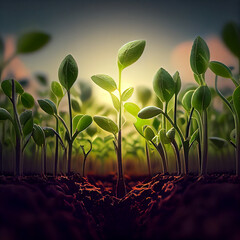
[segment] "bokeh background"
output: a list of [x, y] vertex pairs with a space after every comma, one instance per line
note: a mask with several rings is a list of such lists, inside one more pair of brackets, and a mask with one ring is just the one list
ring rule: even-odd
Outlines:
[[[32, 78], [36, 72], [43, 72], [51, 80], [57, 80], [58, 67], [63, 58], [70, 53], [74, 56], [79, 66], [79, 78], [91, 82], [90, 76], [99, 73], [105, 73], [116, 79], [118, 74], [116, 61], [118, 49], [126, 42], [137, 39], [145, 39], [147, 43], [145, 51], [140, 60], [132, 66], [124, 71], [123, 78], [123, 87], [142, 85], [152, 88], [152, 80], [155, 73], [160, 67], [164, 67], [172, 74], [178, 69], [184, 83], [195, 82], [189, 64], [189, 59], [192, 43], [195, 37], [199, 35], [205, 39], [209, 46], [212, 60], [218, 60], [229, 66], [237, 66], [237, 61], [222, 43], [220, 35], [223, 25], [230, 20], [240, 24], [240, 0], [212, 0], [191, 1], [185, 0], [180, 1], [174, 0], [163, 1], [145, 0], [118, 1], [80, 0], [70, 0], [66, 1], [58, 0], [9, 0], [1, 1], [0, 14], [0, 34], [4, 37], [6, 46], [6, 57], [11, 55], [14, 50], [14, 42], [16, 37], [22, 33], [34, 30], [42, 30], [52, 35], [51, 43], [37, 53], [17, 57], [6, 69], [3, 76], [12, 75], [17, 79], [24, 78]], [[93, 85], [97, 97], [103, 100], [111, 102], [110, 96], [106, 96], [105, 92]], [[207, 79], [209, 84], [213, 83], [213, 77], [209, 73]], [[222, 86], [229, 85], [231, 81], [221, 81]], [[37, 84], [32, 84], [31, 88], [38, 88]]]

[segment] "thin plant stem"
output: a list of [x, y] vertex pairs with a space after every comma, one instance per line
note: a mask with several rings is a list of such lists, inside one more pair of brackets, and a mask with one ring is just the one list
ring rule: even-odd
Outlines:
[[201, 175], [206, 175], [207, 173], [207, 165], [208, 149], [208, 129], [207, 114], [207, 110], [203, 110], [202, 117], [203, 128], [202, 131], [202, 160]]
[[72, 173], [71, 172], [71, 168], [72, 154], [72, 134], [73, 130], [72, 123], [72, 114], [71, 103], [70, 90], [67, 91], [68, 99], [69, 112], [70, 128], [69, 144], [68, 153], [68, 174]]
[[167, 169], [166, 158], [164, 150], [162, 145], [160, 142], [157, 146], [152, 140], [151, 142], [158, 152], [162, 159], [163, 173], [164, 174], [168, 173], [167, 172]]
[[[57, 176], [58, 158], [59, 152], [58, 146], [59, 148], [58, 137], [56, 134], [55, 140], [56, 138], [55, 142], [56, 140], [55, 153], [55, 157], [54, 172], [54, 176]], [[59, 133], [58, 131], [59, 131], [58, 123], [58, 119], [56, 116], [56, 132]]]
[[174, 101], [175, 99], [174, 104], [174, 124], [177, 124], [177, 94], [175, 94], [175, 98]]
[[122, 160], [122, 104], [121, 85], [121, 75], [122, 71], [123, 70], [119, 69], [119, 84], [118, 88], [120, 101], [119, 115], [118, 124], [119, 129], [117, 141], [118, 142], [117, 147], [117, 151], [118, 169], [118, 174], [117, 187], [116, 191], [117, 197], [122, 197], [126, 194], [126, 190], [123, 173]]
[[181, 174], [181, 164], [180, 155], [177, 143], [176, 144], [175, 138], [172, 142], [172, 144], [174, 148], [177, 160], [178, 169], [177, 173], [178, 171], [178, 175]]
[[186, 133], [185, 138], [187, 139], [189, 135], [190, 128], [192, 116], [193, 114], [194, 108], [192, 108], [190, 112], [190, 113], [187, 124], [186, 129]]
[[148, 175], [151, 176], [151, 167], [150, 158], [148, 144], [146, 140], [145, 142], [145, 150], [147, 159], [148, 171]]

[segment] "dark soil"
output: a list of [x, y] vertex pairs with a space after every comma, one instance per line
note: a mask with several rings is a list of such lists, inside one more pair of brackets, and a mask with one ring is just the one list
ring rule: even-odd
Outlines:
[[240, 240], [240, 178], [227, 175], [213, 175], [203, 178], [195, 176], [185, 176], [157, 175], [151, 179], [137, 178], [126, 178], [128, 193], [124, 198], [119, 199], [114, 196], [116, 178], [113, 174], [103, 178], [90, 176], [86, 179], [76, 174], [69, 177], [61, 177], [57, 178], [49, 177], [30, 176], [21, 178], [8, 177], [0, 176], [0, 240], [24, 240], [28, 239], [37, 240], [86, 239], [107, 239], [111, 240], [124, 239], [159, 239], [170, 240], [174, 239], [185, 240], [215, 239]]

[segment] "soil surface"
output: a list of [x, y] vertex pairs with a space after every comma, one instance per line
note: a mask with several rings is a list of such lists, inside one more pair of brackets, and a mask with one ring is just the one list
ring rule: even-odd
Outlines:
[[85, 239], [100, 240], [136, 239], [140, 240], [147, 239], [157, 239], [170, 240], [174, 239], [185, 240], [215, 239], [240, 240], [240, 178], [233, 176], [216, 174], [205, 177], [191, 176], [156, 175], [152, 178], [134, 178], [126, 177], [127, 195], [121, 199], [115, 198], [115, 191], [116, 175], [111, 175], [104, 177], [94, 177], [82, 178], [79, 174], [75, 174], [70, 177], [49, 177], [31, 176], [19, 178], [0, 176], [0, 240], [24, 240], [28, 239], [37, 240]]

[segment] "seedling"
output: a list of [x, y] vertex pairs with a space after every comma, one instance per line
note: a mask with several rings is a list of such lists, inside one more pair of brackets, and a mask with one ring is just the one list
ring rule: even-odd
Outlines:
[[[99, 86], [110, 93], [113, 103], [114, 107], [118, 113], [118, 125], [108, 118], [99, 116], [95, 116], [94, 119], [98, 126], [107, 131], [113, 134], [115, 138], [114, 144], [117, 155], [118, 165], [118, 175], [117, 188], [116, 186], [117, 192], [117, 197], [122, 197], [125, 195], [126, 191], [123, 172], [122, 161], [122, 108], [123, 102], [127, 101], [131, 97], [133, 93], [134, 89], [131, 87], [122, 92], [121, 85], [122, 75], [122, 71], [127, 67], [131, 65], [137, 61], [141, 56], [144, 50], [145, 46], [145, 41], [141, 40], [138, 40], [127, 43], [120, 48], [118, 52], [118, 61], [119, 79], [118, 88], [114, 79], [107, 75], [101, 74], [95, 75], [91, 77], [95, 84]], [[119, 98], [112, 93], [116, 90], [118, 90]]]
[[10, 80], [4, 80], [1, 85], [2, 89], [4, 93], [9, 99], [12, 104], [13, 110], [13, 118], [7, 110], [1, 108], [0, 120], [10, 120], [14, 127], [16, 139], [15, 154], [15, 166], [16, 164], [15, 173], [19, 177], [21, 174], [21, 164], [22, 164], [21, 160], [22, 152], [26, 146], [31, 136], [33, 128], [33, 120], [31, 111], [24, 112], [19, 116], [17, 108], [16, 102], [19, 96], [21, 102], [24, 107], [28, 109], [34, 107], [34, 100], [32, 96], [28, 93], [26, 93], [18, 82], [12, 79]]
[[68, 128], [63, 118], [58, 114], [57, 113], [56, 108], [51, 105], [47, 103], [46, 102], [46, 106], [50, 106], [51, 110], [56, 117], [61, 121], [66, 131], [66, 138], [68, 142], [68, 174], [70, 174], [71, 170], [72, 148], [73, 143], [76, 138], [78, 135], [80, 133], [86, 129], [91, 125], [92, 121], [92, 117], [88, 115], [83, 115], [81, 114], [77, 115], [73, 118], [72, 114], [71, 97], [70, 91], [77, 78], [78, 74], [78, 67], [76, 62], [72, 56], [68, 54], [64, 59], [60, 65], [58, 72], [58, 74], [59, 80], [61, 84], [65, 89], [67, 92], [68, 101], [69, 115], [69, 120], [70, 128]]

